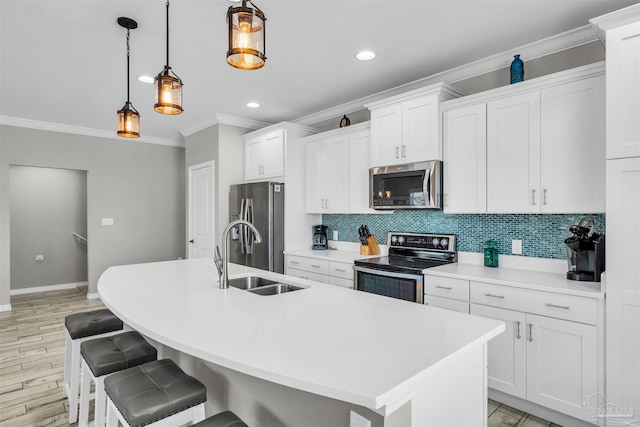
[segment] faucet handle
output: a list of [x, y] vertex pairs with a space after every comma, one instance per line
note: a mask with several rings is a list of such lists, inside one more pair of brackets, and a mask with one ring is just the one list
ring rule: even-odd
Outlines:
[[215, 249], [215, 253], [214, 260], [218, 273], [219, 277], [221, 277], [223, 273], [223, 260], [220, 254], [220, 251], [218, 246], [216, 245]]

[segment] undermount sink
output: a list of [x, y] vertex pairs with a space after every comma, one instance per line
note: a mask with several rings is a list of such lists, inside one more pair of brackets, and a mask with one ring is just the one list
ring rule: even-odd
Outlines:
[[236, 288], [244, 290], [248, 290], [265, 286], [272, 285], [278, 283], [278, 282], [260, 277], [256, 276], [248, 276], [239, 278], [229, 279], [229, 285]]
[[247, 291], [253, 293], [260, 295], [275, 295], [294, 291], [304, 289], [304, 288], [288, 284], [280, 283], [277, 283], [269, 285], [263, 286], [251, 289]]
[[289, 292], [304, 289], [304, 287], [283, 283], [257, 276], [246, 276], [248, 277], [243, 277], [231, 279], [228, 281], [230, 286], [260, 295], [275, 295]]

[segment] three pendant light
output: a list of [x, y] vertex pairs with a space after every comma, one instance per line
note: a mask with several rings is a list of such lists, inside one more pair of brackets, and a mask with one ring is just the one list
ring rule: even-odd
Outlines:
[[[233, 5], [228, 8], [227, 15], [229, 44], [227, 54], [227, 63], [236, 68], [247, 70], [254, 70], [263, 67], [266, 60], [265, 51], [265, 24], [266, 18], [263, 12], [249, 0], [241, 0], [241, 4], [237, 6]], [[182, 80], [174, 73], [169, 65], [169, 0], [166, 0], [166, 64], [161, 72], [154, 78], [155, 90], [155, 99], [154, 110], [162, 114], [175, 115], [182, 113]], [[140, 115], [129, 100], [129, 58], [130, 54], [129, 41], [129, 30], [137, 28], [137, 22], [129, 18], [119, 17], [118, 24], [127, 29], [126, 45], [127, 49], [127, 100], [123, 108], [118, 111], [118, 136], [132, 138], [140, 137]]]

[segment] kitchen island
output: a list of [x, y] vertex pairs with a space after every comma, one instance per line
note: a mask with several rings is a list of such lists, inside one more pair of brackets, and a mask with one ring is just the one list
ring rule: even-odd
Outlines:
[[351, 410], [370, 420], [373, 426], [486, 425], [487, 398], [486, 342], [504, 330], [503, 322], [458, 313], [268, 272], [230, 265], [231, 277], [254, 274], [304, 287], [300, 290], [278, 295], [263, 296], [234, 288], [220, 290], [213, 261], [206, 258], [112, 267], [99, 278], [98, 289], [102, 301], [127, 324], [161, 346], [164, 357], [170, 357], [208, 386], [207, 414], [230, 408], [252, 426], [350, 426]]

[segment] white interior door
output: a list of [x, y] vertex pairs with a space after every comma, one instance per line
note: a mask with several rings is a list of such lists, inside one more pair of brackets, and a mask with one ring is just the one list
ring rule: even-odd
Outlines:
[[188, 167], [188, 174], [188, 258], [213, 258], [214, 252], [215, 227], [214, 192], [213, 161]]

